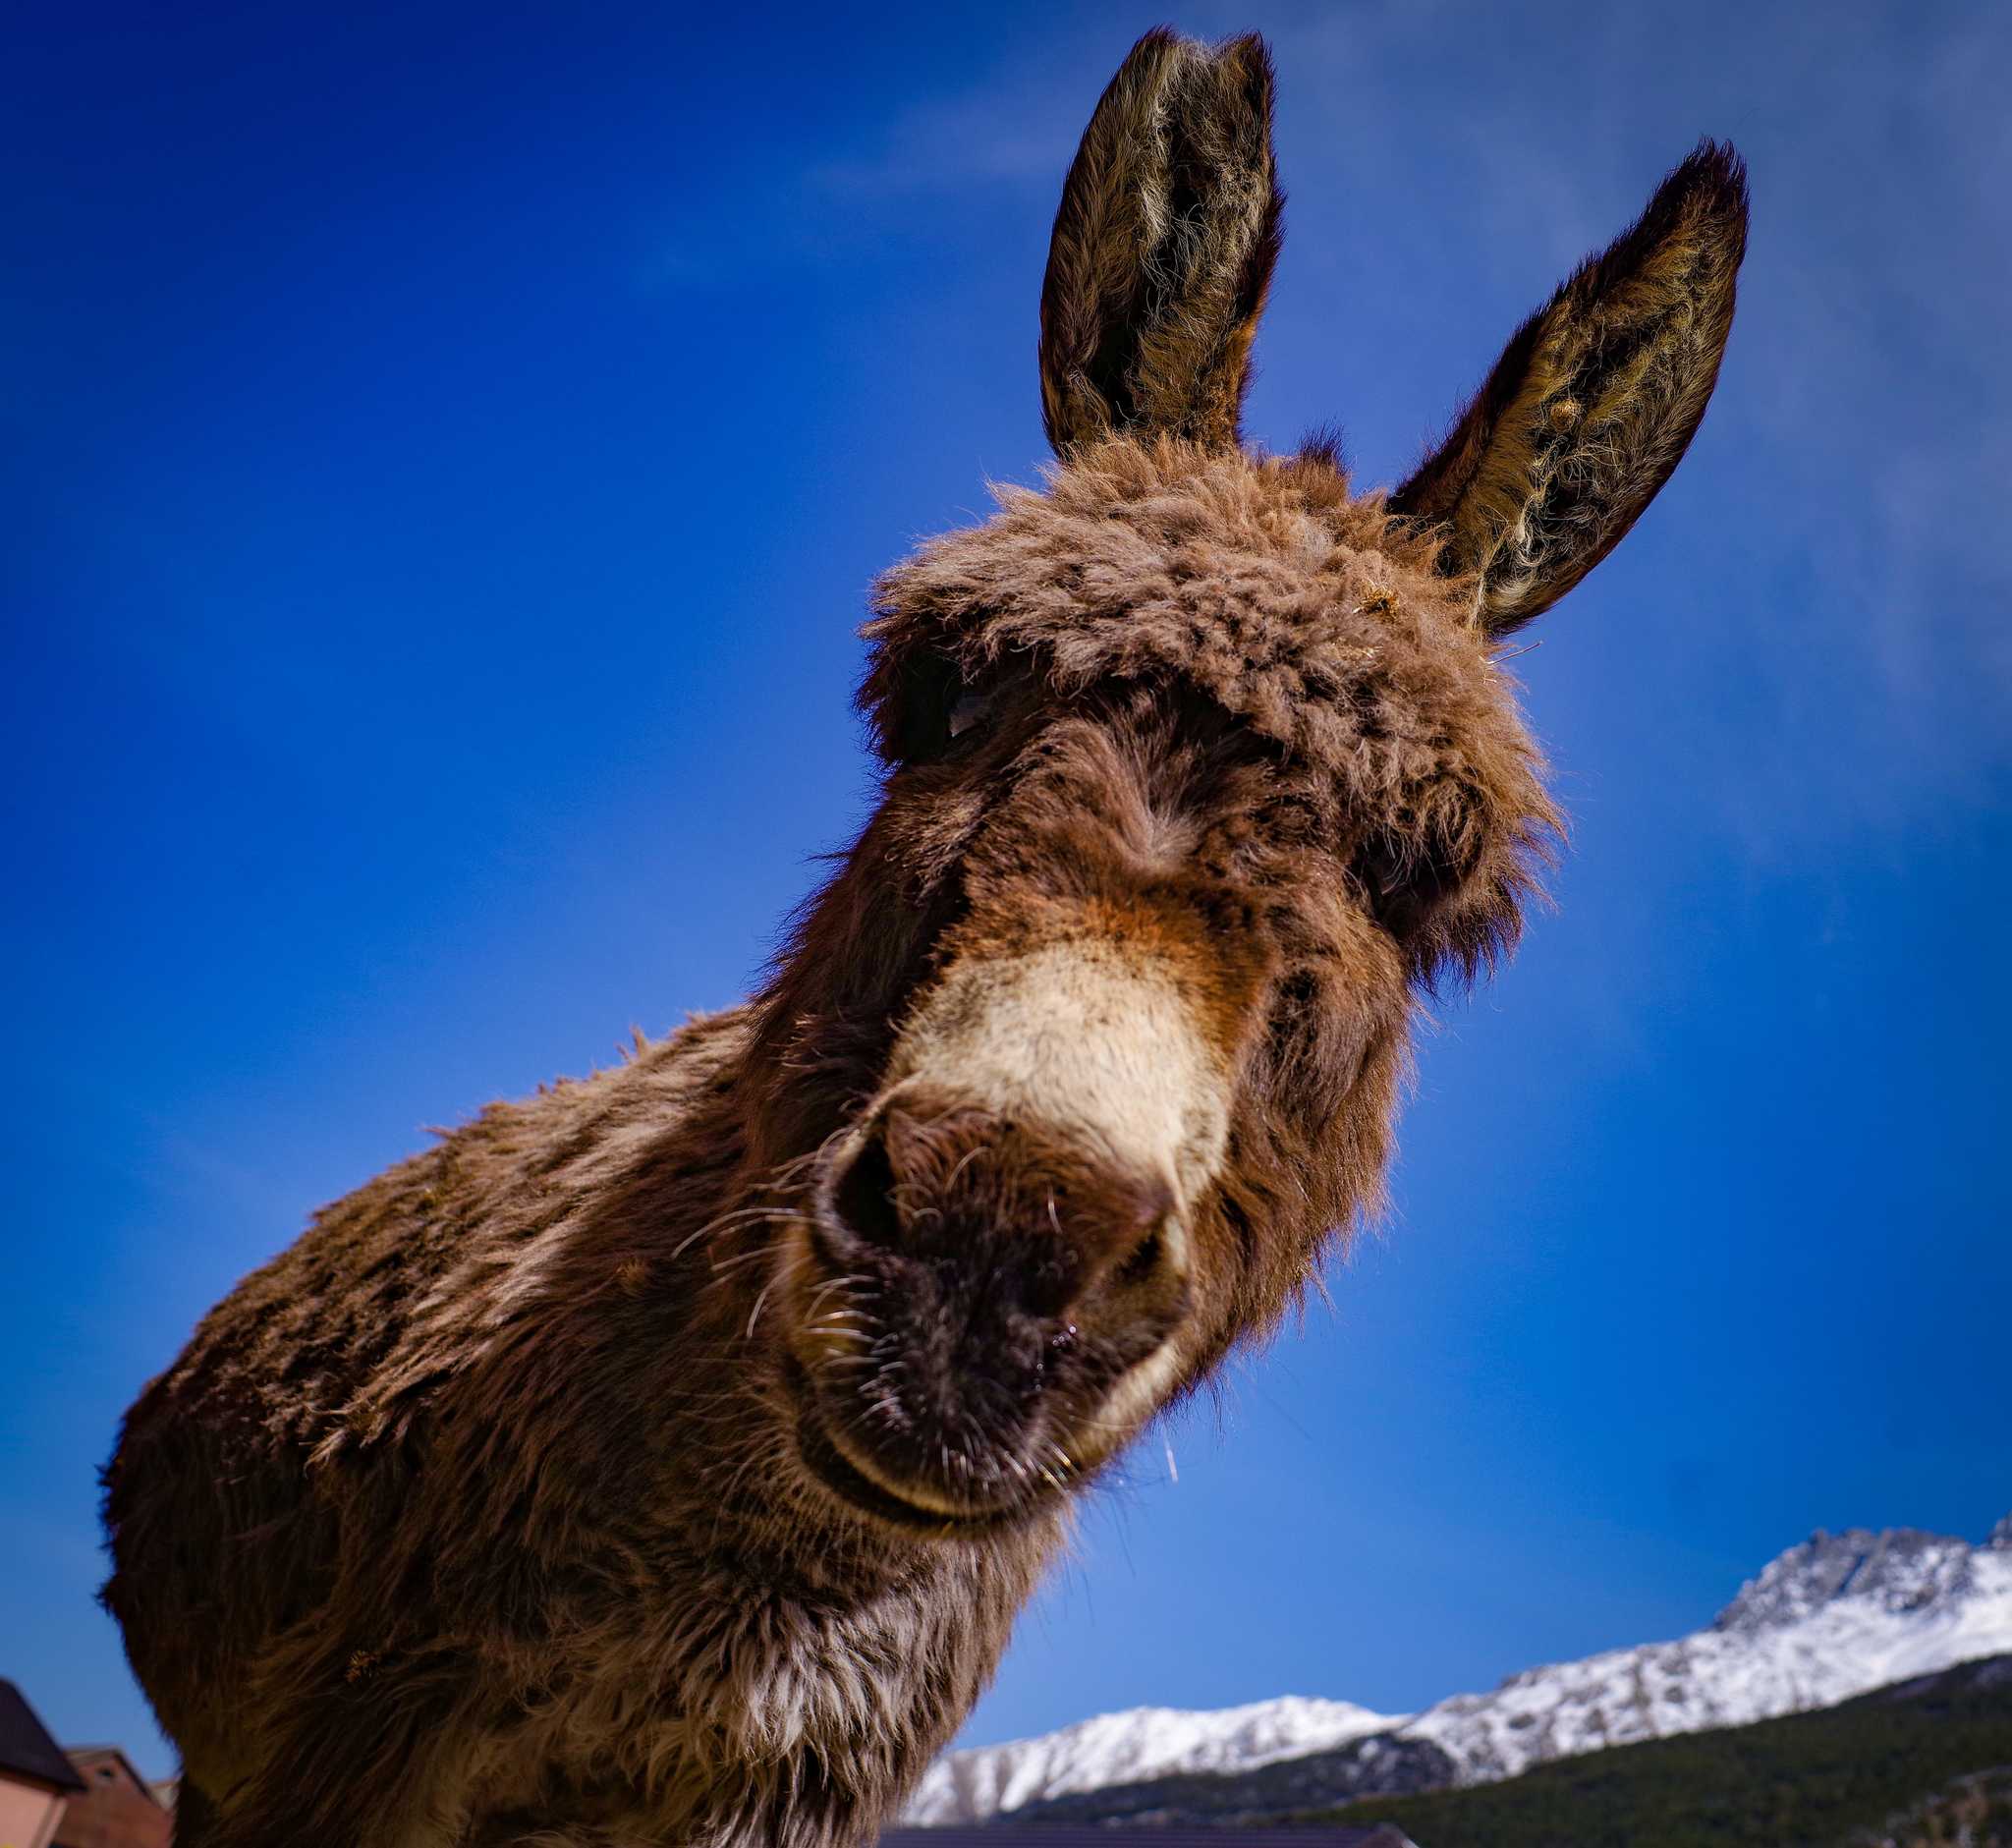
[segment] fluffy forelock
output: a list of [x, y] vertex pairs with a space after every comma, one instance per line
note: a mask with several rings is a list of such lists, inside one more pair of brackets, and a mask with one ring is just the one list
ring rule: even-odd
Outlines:
[[1050, 469], [1044, 491], [1003, 485], [990, 521], [929, 540], [878, 582], [866, 636], [873, 653], [860, 697], [884, 756], [893, 759], [904, 701], [935, 663], [973, 684], [1018, 659], [1064, 699], [1107, 678], [1183, 683], [1335, 779], [1364, 824], [1383, 831], [1405, 855], [1450, 855], [1468, 868], [1463, 898], [1419, 950], [1421, 975], [1449, 960], [1470, 974], [1515, 937], [1520, 908], [1560, 825], [1543, 786], [1541, 758], [1519, 714], [1515, 687], [1485, 635], [1471, 621], [1472, 588], [1438, 573], [1434, 542], [1388, 516], [1381, 495], [1351, 497], [1345, 476], [1319, 455], [1258, 459], [1166, 439], [1107, 441]]

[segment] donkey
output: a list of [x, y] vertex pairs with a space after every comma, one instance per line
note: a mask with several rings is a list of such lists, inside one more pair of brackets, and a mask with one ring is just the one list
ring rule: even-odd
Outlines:
[[1708, 141], [1665, 179], [1639, 222], [1524, 324], [1445, 440], [1395, 493], [1354, 495], [1330, 444], [1276, 458], [1241, 446], [1240, 404], [1280, 235], [1267, 51], [1255, 35], [1212, 48], [1155, 29], [1136, 45], [1098, 103], [1064, 187], [1040, 306], [1039, 389], [1056, 463], [1042, 491], [1007, 489], [987, 524], [930, 541], [877, 585], [862, 702], [885, 775], [877, 810], [755, 995], [594, 1075], [484, 1112], [337, 1204], [215, 1310], [130, 1412], [106, 1481], [114, 1611], [138, 1676], [184, 1756], [183, 1848], [622, 1848], [648, 1843], [841, 1848], [867, 1842], [975, 1703], [1029, 1594], [1067, 1539], [1071, 1499], [1238, 1346], [1261, 1339], [1378, 1196], [1418, 996], [1438, 980], [1471, 980], [1510, 946], [1558, 823], [1498, 645], [1605, 555], [1671, 473], [1704, 415], [1728, 332], [1747, 218], [1741, 161]]

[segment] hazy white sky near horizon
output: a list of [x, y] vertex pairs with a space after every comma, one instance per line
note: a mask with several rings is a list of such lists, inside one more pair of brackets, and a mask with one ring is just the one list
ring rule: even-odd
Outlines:
[[[0, 1662], [64, 1737], [111, 1738], [166, 1766], [99, 1612], [93, 1478], [122, 1408], [210, 1302], [329, 1200], [469, 1110], [745, 992], [822, 850], [846, 841], [871, 795], [847, 705], [866, 584], [918, 536], [983, 513], [985, 478], [1035, 478], [1034, 307], [1054, 197], [1089, 107], [1148, 14], [1114, 7], [877, 9], [871, 17], [417, 9], [44, 12], [0, 28], [0, 363], [9, 425], [0, 736], [23, 812], [1, 847], [11, 969], [5, 1260], [20, 1294], [1, 1407]], [[1077, 1558], [1032, 1614], [968, 1736], [994, 1740], [1126, 1705], [1216, 1706], [1295, 1690], [1401, 1711], [1532, 1663], [1696, 1627], [1772, 1553], [1816, 1526], [1918, 1524], [1980, 1538], [2012, 1503], [2002, 1335], [2012, 1265], [2002, 1180], [2009, 1000], [1995, 977], [2012, 888], [2012, 621], [2004, 500], [2012, 476], [2011, 13], [1987, 7], [1772, 5], [1192, 7], [1185, 30], [1264, 29], [1276, 57], [1288, 230], [1248, 426], [1272, 448], [1339, 420], [1364, 482], [1395, 479], [1561, 273], [1619, 230], [1701, 134], [1733, 140], [1753, 172], [1753, 247], [1718, 400], [1689, 460], [1620, 551], [1536, 630], [1518, 665], [1575, 828], [1557, 902], [1493, 987], [1434, 1008], [1388, 1225], [1329, 1279], [1336, 1306], [1233, 1370], [1218, 1414], [1186, 1417], [1090, 1510]]]

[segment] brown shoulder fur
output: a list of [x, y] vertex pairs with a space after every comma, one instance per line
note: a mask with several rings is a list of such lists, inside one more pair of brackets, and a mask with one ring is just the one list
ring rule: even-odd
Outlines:
[[747, 1340], [747, 1258], [764, 1250], [744, 1167], [738, 1097], [749, 1014], [702, 1018], [620, 1067], [498, 1106], [320, 1214], [308, 1232], [221, 1304], [130, 1412], [105, 1497], [116, 1571], [104, 1593], [218, 1843], [337, 1845], [412, 1841], [516, 1840], [563, 1815], [569, 1842], [819, 1843], [846, 1840], [928, 1761], [970, 1703], [1054, 1536], [916, 1554], [814, 1515], [778, 1484], [773, 1380], [735, 1364]]

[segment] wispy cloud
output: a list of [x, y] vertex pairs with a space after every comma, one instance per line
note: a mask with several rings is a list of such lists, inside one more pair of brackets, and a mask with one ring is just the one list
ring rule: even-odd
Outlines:
[[1081, 124], [1037, 75], [1023, 71], [995, 84], [958, 95], [922, 101], [893, 122], [869, 149], [811, 168], [810, 181], [829, 194], [871, 198], [967, 191], [992, 184], [1053, 183], [1065, 168]]

